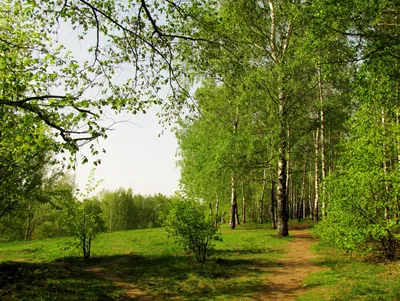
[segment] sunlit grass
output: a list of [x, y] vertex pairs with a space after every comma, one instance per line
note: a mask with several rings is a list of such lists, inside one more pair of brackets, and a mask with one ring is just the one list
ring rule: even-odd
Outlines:
[[320, 244], [313, 247], [313, 250], [319, 254], [317, 261], [318, 264], [327, 268], [323, 271], [313, 274], [306, 279], [303, 283], [307, 290], [305, 294], [296, 300], [300, 301], [332, 300], [339, 301], [364, 300], [376, 301], [387, 300], [400, 300], [400, 262], [376, 262], [366, 261], [341, 251], [335, 250]]
[[[267, 269], [275, 265], [274, 261], [284, 255], [283, 247], [290, 239], [277, 239], [275, 230], [270, 230], [268, 225], [245, 224], [232, 231], [226, 225], [222, 225], [223, 242], [216, 242], [216, 248], [204, 265], [196, 263], [193, 256], [185, 253], [163, 229], [140, 230], [101, 234], [92, 244], [92, 259], [85, 261], [80, 259], [79, 249], [75, 248], [76, 242], [71, 238], [61, 238], [24, 242], [7, 243], [0, 246], [0, 262], [5, 262], [0, 267], [5, 272], [0, 279], [0, 300], [36, 300], [56, 299], [61, 300], [79, 300], [79, 296], [84, 296], [84, 300], [115, 300], [127, 298], [123, 290], [103, 275], [111, 275], [126, 283], [132, 284], [145, 294], [157, 299], [192, 300], [252, 300], [252, 295], [259, 292], [260, 286], [268, 277]], [[89, 272], [94, 269], [102, 270], [101, 274]], [[34, 275], [37, 282], [31, 282]], [[102, 290], [97, 289], [104, 286]]]

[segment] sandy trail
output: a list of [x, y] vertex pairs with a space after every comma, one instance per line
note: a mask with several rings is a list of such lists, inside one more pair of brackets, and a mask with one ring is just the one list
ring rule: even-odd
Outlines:
[[302, 223], [300, 224], [293, 224], [290, 229], [290, 235], [295, 238], [295, 239], [287, 244], [286, 248], [287, 252], [283, 257], [275, 262], [280, 266], [272, 268], [265, 268], [265, 271], [270, 274], [262, 292], [254, 297], [254, 300], [293, 300], [305, 292], [305, 287], [300, 283], [310, 274], [324, 269], [311, 260], [316, 255], [309, 251], [309, 249], [312, 244], [317, 241], [310, 233], [307, 229], [309, 225], [308, 223]]

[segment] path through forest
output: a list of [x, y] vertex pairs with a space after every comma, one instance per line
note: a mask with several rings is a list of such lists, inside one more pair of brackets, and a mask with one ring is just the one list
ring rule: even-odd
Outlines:
[[311, 234], [307, 228], [309, 227], [309, 223], [293, 223], [290, 228], [290, 236], [294, 237], [293, 241], [289, 242], [285, 248], [287, 252], [283, 257], [277, 261], [278, 266], [273, 268], [264, 268], [266, 272], [270, 274], [267, 282], [264, 286], [262, 292], [253, 299], [257, 300], [293, 300], [305, 292], [305, 287], [300, 283], [310, 274], [322, 270], [323, 268], [319, 266], [312, 260], [315, 255], [309, 249], [312, 244], [317, 241]]
[[[305, 292], [305, 288], [301, 283], [309, 274], [323, 269], [311, 260], [315, 255], [308, 249], [316, 240], [310, 233], [308, 229], [310, 223], [292, 223], [290, 229], [290, 235], [295, 239], [286, 245], [284, 254], [282, 258], [276, 261], [277, 267], [264, 267], [260, 269], [268, 275], [264, 284], [260, 289], [259, 293], [251, 297], [251, 300], [269, 301], [272, 300], [293, 300]], [[129, 300], [139, 300], [144, 301], [165, 299], [161, 296], [149, 295], [145, 292], [137, 288], [135, 284], [126, 282], [119, 277], [116, 272], [111, 272], [101, 268], [96, 268], [92, 267], [87, 270], [92, 272], [103, 278], [111, 281], [123, 290]], [[120, 260], [112, 263], [116, 265], [121, 265]]]

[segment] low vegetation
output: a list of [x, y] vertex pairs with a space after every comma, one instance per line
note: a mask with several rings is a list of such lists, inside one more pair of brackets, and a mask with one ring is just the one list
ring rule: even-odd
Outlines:
[[214, 226], [213, 217], [207, 214], [204, 206], [195, 201], [182, 198], [173, 198], [165, 207], [165, 211], [160, 211], [160, 218], [167, 233], [188, 252], [193, 253], [197, 262], [201, 263], [205, 262], [210, 252], [214, 249], [214, 241], [222, 241], [222, 237], [218, 230], [218, 227]]
[[377, 258], [355, 256], [348, 253], [319, 244], [313, 247], [319, 255], [317, 263], [326, 268], [322, 271], [311, 275], [303, 283], [304, 286], [308, 291], [297, 300], [304, 301], [331, 300], [340, 301], [363, 300], [400, 300], [400, 266], [399, 262], [393, 261], [383, 261]]
[[0, 276], [0, 300], [35, 300], [57, 298], [57, 300], [81, 300], [81, 296], [87, 300], [122, 300], [128, 298], [126, 288], [121, 283], [134, 286], [137, 292], [155, 298], [172, 298], [180, 300], [198, 300], [251, 299], [252, 295], [258, 293], [260, 286], [268, 277], [268, 268], [275, 265], [274, 261], [284, 253], [283, 248], [288, 239], [277, 239], [276, 232], [265, 225], [248, 224], [232, 231], [223, 225], [221, 231], [225, 241], [216, 243], [214, 254], [204, 264], [198, 264], [193, 257], [187, 254], [167, 236], [164, 229], [139, 230], [100, 234], [93, 242], [91, 259], [82, 260], [78, 249], [70, 245], [75, 241], [71, 238], [58, 238], [24, 242], [5, 243], [0, 246], [0, 268], [3, 272]]

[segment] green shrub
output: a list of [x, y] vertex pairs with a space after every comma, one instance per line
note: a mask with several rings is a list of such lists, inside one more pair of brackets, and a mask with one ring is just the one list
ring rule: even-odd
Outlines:
[[78, 202], [71, 205], [65, 212], [65, 220], [64, 227], [66, 227], [69, 233], [75, 237], [78, 242], [77, 246], [82, 249], [83, 259], [89, 259], [91, 252], [91, 243], [98, 233], [103, 232], [106, 230], [104, 223], [100, 216], [102, 210], [93, 202], [87, 200], [82, 203]]
[[222, 241], [222, 237], [217, 228], [213, 226], [213, 218], [207, 214], [207, 210], [198, 202], [182, 198], [174, 198], [168, 202], [163, 211], [160, 212], [159, 217], [160, 221], [169, 235], [175, 238], [176, 242], [182, 245], [185, 251], [192, 252], [198, 262], [202, 263], [206, 261], [207, 256], [214, 246], [213, 241], [216, 240]]

